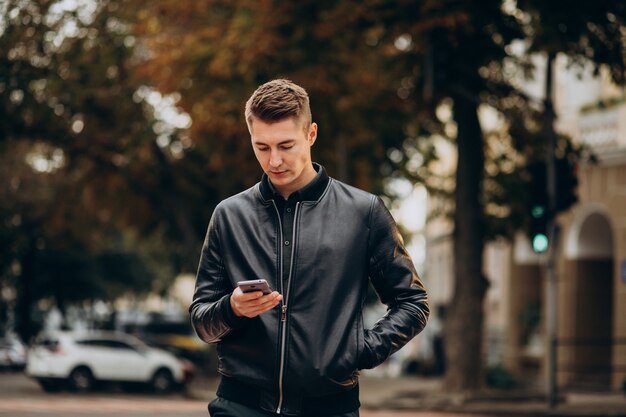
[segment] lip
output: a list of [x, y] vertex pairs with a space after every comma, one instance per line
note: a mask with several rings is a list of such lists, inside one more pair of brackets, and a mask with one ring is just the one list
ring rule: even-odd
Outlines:
[[283, 175], [288, 171], [270, 171], [270, 175], [271, 174], [275, 176], [279, 176]]

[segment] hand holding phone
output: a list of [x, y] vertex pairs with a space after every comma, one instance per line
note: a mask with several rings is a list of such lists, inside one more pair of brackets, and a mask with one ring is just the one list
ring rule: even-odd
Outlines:
[[279, 304], [283, 297], [276, 291], [272, 291], [266, 280], [262, 279], [256, 279], [258, 280], [240, 281], [230, 297], [230, 304], [236, 316], [252, 318], [271, 310]]

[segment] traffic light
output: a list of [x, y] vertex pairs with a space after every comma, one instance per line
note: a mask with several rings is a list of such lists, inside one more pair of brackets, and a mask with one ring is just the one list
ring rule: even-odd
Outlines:
[[528, 192], [527, 209], [528, 227], [527, 231], [532, 245], [533, 251], [537, 253], [543, 253], [547, 251], [550, 243], [548, 229], [551, 220], [558, 213], [568, 209], [578, 201], [576, 191], [578, 183], [576, 165], [566, 158], [555, 158], [555, 173], [556, 179], [554, 210], [550, 206], [550, 200], [547, 188], [547, 162], [534, 162], [528, 165], [527, 169], [530, 179]]
[[542, 162], [537, 162], [529, 165], [527, 169], [530, 176], [530, 182], [528, 192], [528, 203], [527, 207], [528, 213], [528, 232], [531, 242], [532, 248], [535, 253], [543, 253], [547, 251], [549, 246], [548, 229], [551, 213], [549, 205], [549, 198], [547, 190], [547, 175], [546, 164]]
[[549, 219], [545, 207], [537, 205], [532, 207], [530, 231], [532, 248], [535, 253], [545, 253], [549, 247], [548, 230]]

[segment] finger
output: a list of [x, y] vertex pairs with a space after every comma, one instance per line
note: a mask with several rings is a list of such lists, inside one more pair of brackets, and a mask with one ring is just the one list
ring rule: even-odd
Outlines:
[[260, 295], [249, 299], [241, 299], [240, 301], [250, 306], [259, 306], [276, 299], [280, 297], [281, 300], [282, 298], [279, 293], [275, 292], [265, 295], [260, 292], [256, 292]]
[[273, 298], [265, 299], [261, 302], [258, 300], [254, 300], [244, 304], [243, 306], [243, 310], [251, 312], [263, 312], [276, 306], [276, 305], [281, 301]]
[[270, 298], [265, 298], [262, 302], [258, 304], [258, 308], [263, 309], [267, 309], [272, 308], [278, 304], [282, 298], [276, 297], [268, 297]]
[[256, 300], [262, 296], [261, 292], [246, 293], [242, 292], [239, 287], [235, 287], [231, 295], [230, 300], [231, 305], [234, 311], [236, 316], [248, 316], [250, 308], [248, 304], [251, 300]]
[[263, 295], [260, 291], [244, 293], [239, 288], [235, 288], [231, 297], [231, 302], [233, 305], [237, 315], [245, 316], [251, 318], [263, 313], [275, 307], [283, 298], [281, 294], [276, 291], [266, 295]]
[[239, 288], [239, 294], [236, 295], [236, 299], [247, 302], [252, 300], [256, 300], [262, 297], [263, 297], [263, 293], [261, 291], [245, 292], [247, 293], [242, 292]]
[[261, 314], [274, 308], [279, 304], [282, 297], [278, 297], [274, 298], [267, 298], [265, 302], [255, 305], [247, 305], [244, 310], [248, 317], [254, 317]]
[[264, 310], [266, 311], [273, 308], [278, 305], [281, 301], [283, 297], [271, 297], [273, 298], [269, 298], [258, 306], [259, 308]]

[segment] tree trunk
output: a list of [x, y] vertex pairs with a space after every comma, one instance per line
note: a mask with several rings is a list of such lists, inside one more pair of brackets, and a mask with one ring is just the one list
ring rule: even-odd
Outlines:
[[454, 293], [445, 318], [445, 346], [447, 367], [445, 377], [446, 389], [457, 392], [481, 388], [482, 380], [483, 301], [487, 285], [482, 272], [483, 238], [484, 238], [482, 197], [482, 184], [484, 165], [483, 138], [477, 112], [477, 103], [465, 97], [457, 96], [454, 100], [454, 115], [457, 126], [458, 159], [456, 177], [454, 228]]

